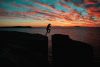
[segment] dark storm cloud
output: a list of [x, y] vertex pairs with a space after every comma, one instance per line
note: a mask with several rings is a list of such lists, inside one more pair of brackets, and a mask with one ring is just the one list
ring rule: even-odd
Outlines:
[[73, 2], [77, 4], [81, 4], [84, 3], [84, 0], [70, 0]]

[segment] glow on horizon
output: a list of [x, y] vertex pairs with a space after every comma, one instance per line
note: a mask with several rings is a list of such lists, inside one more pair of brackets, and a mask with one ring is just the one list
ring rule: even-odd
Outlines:
[[53, 27], [54, 26], [81, 26], [100, 27], [100, 8], [99, 10], [100, 5], [99, 0], [96, 1], [98, 2], [90, 2], [93, 0], [76, 0], [78, 1], [72, 0], [1, 0], [0, 3], [0, 26], [30, 26], [34, 27], [45, 26], [49, 23], [51, 23]]
[[[52, 26], [62, 26], [62, 27], [67, 27], [67, 26], [87, 26], [87, 27], [96, 27], [96, 26], [99, 27], [100, 26], [99, 23], [97, 24], [94, 23], [94, 24], [93, 23], [86, 23], [81, 21], [59, 21], [59, 20], [47, 21], [47, 20], [42, 20], [40, 21], [40, 20], [37, 21], [37, 20], [30, 20], [30, 19], [26, 20], [24, 19], [24, 22], [22, 18], [22, 23], [20, 19], [20, 22], [18, 22], [19, 20], [16, 21], [14, 22], [12, 20], [11, 22], [7, 22], [7, 20], [6, 20], [5, 21], [3, 20], [3, 21], [0, 21], [0, 22], [2, 22], [2, 23], [0, 23], [0, 26], [31, 26], [31, 27], [44, 27], [47, 26], [47, 24], [51, 23], [52, 24]], [[3, 23], [4, 21], [5, 23]], [[77, 22], [79, 22], [78, 24]], [[81, 23], [80, 23], [81, 22]]]

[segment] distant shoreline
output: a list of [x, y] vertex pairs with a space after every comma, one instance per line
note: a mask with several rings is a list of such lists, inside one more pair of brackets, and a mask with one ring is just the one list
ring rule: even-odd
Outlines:
[[[79, 26], [68, 26], [64, 27], [60, 26], [52, 26], [52, 28], [100, 28], [100, 27], [91, 27]], [[37, 27], [25, 26], [3, 26], [5, 27], [0, 27], [1, 28], [47, 28], [45, 27]]]
[[0, 27], [1, 28], [33, 28], [30, 26], [8, 26], [6, 27]]

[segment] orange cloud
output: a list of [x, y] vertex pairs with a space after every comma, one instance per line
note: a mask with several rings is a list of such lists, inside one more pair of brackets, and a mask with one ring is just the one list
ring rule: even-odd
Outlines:
[[87, 10], [89, 14], [100, 18], [100, 8], [95, 7], [91, 7], [87, 9]]

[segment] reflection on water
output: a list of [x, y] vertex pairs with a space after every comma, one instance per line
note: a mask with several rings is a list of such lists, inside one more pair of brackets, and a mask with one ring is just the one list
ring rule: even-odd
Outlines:
[[[69, 35], [72, 39], [84, 42], [88, 43], [94, 46], [99, 46], [100, 42], [100, 30], [99, 32], [100, 28], [52, 28], [51, 33], [48, 35], [50, 40], [52, 38], [50, 36], [53, 34], [64, 34]], [[39, 33], [45, 35], [46, 31], [45, 28], [3, 28], [5, 29], [0, 29], [1, 30], [6, 30], [13, 31], [17, 31], [26, 32], [34, 34], [35, 33]]]
[[[49, 40], [51, 40], [51, 35], [54, 34], [64, 34], [69, 35], [72, 39], [84, 42], [91, 44], [94, 48], [95, 46], [95, 53], [99, 55], [100, 58], [100, 52], [99, 54], [100, 50], [100, 30], [99, 32], [100, 28], [79, 28], [75, 27], [77, 28], [52, 28], [51, 33], [47, 36], [49, 36]], [[44, 28], [5, 28], [3, 29], [4, 28], [0, 29], [1, 30], [17, 31], [26, 32], [34, 34], [35, 33], [39, 33], [45, 35], [46, 31], [46, 29]], [[50, 44], [49, 45], [50, 47]]]

